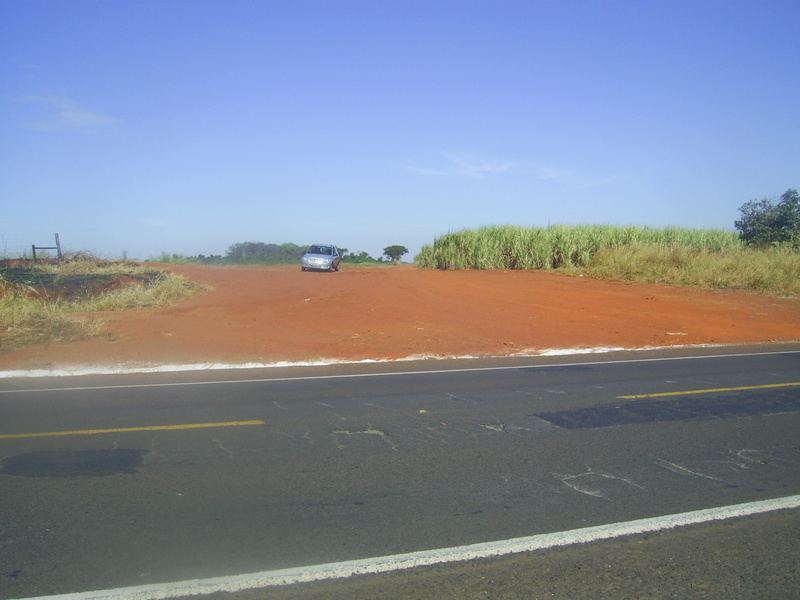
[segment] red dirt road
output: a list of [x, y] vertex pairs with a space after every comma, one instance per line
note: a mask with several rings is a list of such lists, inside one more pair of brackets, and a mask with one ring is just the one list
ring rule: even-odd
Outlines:
[[374, 268], [343, 267], [339, 273], [303, 273], [299, 267], [261, 267], [231, 268], [174, 266], [172, 270], [215, 287], [177, 306], [103, 314], [108, 319], [106, 336], [72, 343], [31, 346], [0, 354], [0, 370], [71, 368], [81, 366], [143, 366], [165, 364], [298, 362], [321, 359], [353, 360], [402, 358], [412, 356], [475, 356], [535, 353], [548, 349], [629, 348], [800, 340], [800, 299], [781, 299], [745, 292], [707, 292], [686, 288], [598, 280], [532, 271], [450, 271], [422, 270], [409, 266]]

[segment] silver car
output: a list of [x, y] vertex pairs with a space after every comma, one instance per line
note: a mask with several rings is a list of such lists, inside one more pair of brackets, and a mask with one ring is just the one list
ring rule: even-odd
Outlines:
[[340, 256], [337, 248], [332, 245], [314, 244], [304, 254], [301, 259], [301, 267], [303, 271], [312, 269], [317, 270], [338, 271], [340, 262]]

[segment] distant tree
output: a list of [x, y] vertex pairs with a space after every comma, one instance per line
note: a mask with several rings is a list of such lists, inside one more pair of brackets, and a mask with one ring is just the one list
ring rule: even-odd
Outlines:
[[235, 244], [229, 247], [226, 257], [226, 262], [237, 264], [290, 264], [299, 260], [306, 248], [292, 243], [276, 244], [268, 244], [260, 242], [245, 242]]
[[401, 257], [409, 252], [405, 246], [397, 245], [393, 245], [383, 249], [383, 254], [393, 261], [399, 261]]
[[219, 265], [224, 264], [224, 258], [220, 255], [213, 255], [207, 256], [200, 254], [193, 258], [200, 264], [213, 265]]
[[788, 245], [796, 249], [800, 249], [800, 195], [797, 190], [789, 189], [781, 197], [777, 204], [772, 198], [765, 198], [759, 201], [751, 200], [740, 207], [741, 219], [735, 221], [734, 226], [740, 233], [740, 239], [748, 245], [758, 247], [764, 247], [776, 245]]
[[340, 253], [343, 261], [352, 263], [356, 264], [378, 262], [365, 251], [355, 252], [350, 252], [348, 253], [347, 249], [340, 249]]

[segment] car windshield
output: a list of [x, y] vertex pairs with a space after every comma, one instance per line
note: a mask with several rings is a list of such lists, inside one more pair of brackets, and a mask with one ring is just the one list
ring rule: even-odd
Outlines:
[[309, 254], [315, 254], [332, 255], [332, 248], [328, 246], [315, 246], [310, 247], [308, 251]]

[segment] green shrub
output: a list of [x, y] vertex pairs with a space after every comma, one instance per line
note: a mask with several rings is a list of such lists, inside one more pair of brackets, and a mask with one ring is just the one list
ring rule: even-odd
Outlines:
[[760, 201], [752, 200], [740, 207], [741, 219], [735, 222], [735, 228], [739, 230], [742, 241], [748, 245], [761, 248], [776, 246], [788, 247], [794, 250], [800, 250], [800, 194], [795, 189], [788, 189], [776, 204], [771, 198], [765, 198]]

